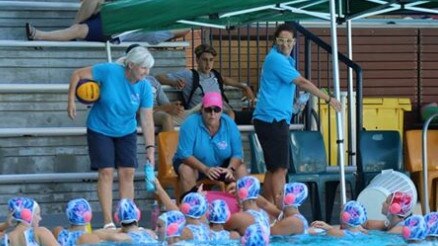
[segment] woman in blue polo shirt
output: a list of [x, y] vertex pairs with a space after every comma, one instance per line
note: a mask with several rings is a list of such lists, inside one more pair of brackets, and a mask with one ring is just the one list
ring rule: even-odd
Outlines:
[[140, 116], [140, 123], [143, 133], [144, 142], [146, 146], [146, 158], [154, 164], [154, 126], [152, 113], [153, 101], [152, 90], [149, 82], [144, 79], [155, 62], [151, 54], [145, 47], [135, 47], [126, 54], [120, 61], [122, 63], [104, 63], [75, 70], [72, 74], [68, 96], [68, 114], [71, 119], [76, 117], [75, 94], [75, 89], [80, 79], [94, 79], [100, 84], [100, 99], [92, 107], [87, 119], [87, 139], [92, 170], [98, 170], [99, 174], [97, 186], [97, 192], [102, 209], [105, 228], [115, 228], [112, 218], [112, 194], [113, 172], [117, 169], [119, 181], [119, 189], [120, 197], [134, 199], [134, 177], [135, 169], [138, 165], [137, 154], [137, 121], [136, 116], [138, 111]]
[[222, 114], [223, 104], [220, 92], [206, 92], [202, 100], [202, 107], [200, 113], [189, 116], [182, 124], [180, 130], [178, 147], [173, 161], [174, 169], [179, 175], [183, 193], [186, 192], [196, 185], [196, 180], [207, 177], [212, 180], [222, 179], [231, 181], [238, 177], [246, 171], [242, 161], [243, 154], [240, 133], [235, 123], [229, 116]]
[[292, 103], [294, 98], [296, 86], [305, 91], [309, 92], [315, 96], [324, 100], [332, 106], [335, 110], [340, 111], [341, 107], [340, 102], [319, 90], [313, 83], [301, 76], [299, 72], [295, 69], [295, 61], [290, 55], [295, 43], [295, 32], [292, 26], [287, 24], [282, 24], [277, 27], [274, 37], [274, 45], [266, 57], [262, 68], [260, 86], [258, 94], [258, 101], [253, 116], [254, 127], [261, 144], [267, 169], [264, 182], [264, 195], [266, 199], [274, 203], [280, 208], [280, 199], [285, 181], [285, 177], [290, 160], [289, 153], [289, 123], [292, 117]]

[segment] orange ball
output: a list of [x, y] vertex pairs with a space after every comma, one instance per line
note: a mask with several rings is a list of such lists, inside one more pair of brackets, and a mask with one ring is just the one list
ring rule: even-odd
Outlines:
[[88, 79], [83, 79], [78, 82], [76, 89], [76, 97], [78, 101], [84, 104], [90, 104], [94, 103], [99, 100], [100, 96], [100, 88], [99, 84], [95, 81]]

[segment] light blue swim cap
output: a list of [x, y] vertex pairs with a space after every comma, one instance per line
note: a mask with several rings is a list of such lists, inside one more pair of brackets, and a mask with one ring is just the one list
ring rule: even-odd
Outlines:
[[258, 223], [256, 223], [247, 227], [245, 231], [244, 235], [241, 239], [241, 241], [242, 245], [247, 246], [262, 246], [269, 245], [269, 235], [268, 228], [265, 227]]
[[257, 199], [259, 195], [260, 191], [260, 183], [258, 179], [254, 177], [250, 176], [244, 176], [237, 181], [237, 193], [240, 200], [241, 201], [245, 201], [251, 199]]
[[427, 236], [431, 236], [438, 237], [438, 212], [431, 212], [427, 214], [426, 214], [424, 218], [425, 221], [427, 226]]
[[132, 199], [121, 199], [119, 203], [118, 204], [116, 211], [114, 215], [115, 221], [121, 224], [128, 224], [133, 222], [137, 222], [139, 221], [141, 216], [141, 212], [140, 211]]
[[302, 205], [306, 199], [308, 195], [308, 190], [307, 186], [303, 183], [293, 182], [295, 183], [289, 183], [284, 185], [283, 206], [284, 207], [291, 206], [298, 207]]
[[344, 223], [350, 226], [355, 227], [359, 226], [366, 222], [367, 218], [367, 214], [366, 210], [362, 204], [356, 201], [349, 201], [344, 205], [342, 215], [341, 213], [341, 218]]
[[186, 222], [186, 220], [184, 214], [179, 211], [175, 210], [171, 210], [160, 215], [158, 219], [162, 220], [164, 222], [166, 231], [166, 237], [177, 237], [181, 236], [181, 234], [185, 226]]
[[402, 230], [402, 234], [405, 240], [412, 240], [417, 241], [425, 239], [427, 234], [427, 226], [423, 216], [417, 215], [412, 215], [404, 221], [404, 225]]
[[92, 218], [92, 212], [91, 207], [88, 202], [88, 201], [82, 198], [78, 198], [80, 199], [75, 199], [70, 201], [67, 205], [66, 212], [67, 217], [71, 225], [84, 225], [90, 222]]
[[32, 223], [33, 217], [35, 210], [38, 205], [33, 199], [25, 197], [13, 197], [15, 198], [11, 198], [8, 202], [8, 208], [12, 215], [13, 220], [30, 224]]
[[231, 214], [227, 203], [223, 200], [218, 199], [211, 202], [208, 207], [207, 215], [207, 219], [208, 219], [210, 223], [224, 224], [229, 218]]
[[205, 214], [207, 210], [207, 200], [204, 196], [199, 193], [193, 192], [191, 192], [184, 197], [181, 204], [181, 212], [186, 216], [197, 219], [204, 215], [206, 215]]

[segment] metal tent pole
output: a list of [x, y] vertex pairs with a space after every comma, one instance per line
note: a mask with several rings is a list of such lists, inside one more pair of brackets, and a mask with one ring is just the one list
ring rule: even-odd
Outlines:
[[[337, 28], [336, 19], [335, 6], [335, 0], [330, 0], [330, 13], [331, 33], [332, 55], [333, 74], [335, 95], [336, 99], [340, 101], [340, 85], [339, 74], [338, 51]], [[338, 161], [340, 168], [339, 167], [341, 188], [340, 195], [342, 204], [346, 204], [346, 189], [345, 178], [344, 142], [343, 129], [342, 122], [343, 124], [342, 116], [341, 112], [337, 112], [336, 115], [337, 137], [338, 151], [339, 160]]]
[[[353, 107], [353, 101], [354, 103], [353, 96], [353, 69], [350, 67], [348, 67], [348, 98], [347, 96], [348, 103], [348, 126], [349, 132], [348, 130], [349, 150], [349, 156], [348, 154], [349, 159], [348, 164], [355, 166], [357, 157], [356, 152], [356, 131], [355, 122], [353, 122], [354, 117], [353, 111], [355, 107]], [[347, 31], [347, 45], [348, 59], [353, 60], [352, 32], [351, 22], [349, 19], [346, 23]]]
[[111, 43], [108, 41], [106, 41], [106, 50], [107, 60], [110, 64], [112, 61], [111, 47]]

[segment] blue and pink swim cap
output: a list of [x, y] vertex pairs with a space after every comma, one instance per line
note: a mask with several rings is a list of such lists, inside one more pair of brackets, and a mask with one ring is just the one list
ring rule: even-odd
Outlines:
[[23, 222], [29, 224], [33, 223], [32, 222], [35, 211], [38, 206], [37, 202], [30, 198], [24, 197], [13, 197], [15, 198], [11, 198], [8, 202], [8, 208], [11, 214], [14, 221]]
[[304, 202], [306, 199], [308, 195], [308, 190], [307, 186], [303, 183], [293, 182], [294, 183], [289, 183], [284, 185], [283, 202], [283, 208], [290, 206], [297, 207], [301, 206]]
[[141, 213], [137, 206], [136, 205], [133, 200], [129, 199], [121, 199], [119, 203], [118, 204], [114, 217], [116, 222], [122, 224], [128, 224], [139, 221], [141, 217]]
[[344, 205], [343, 210], [341, 216], [342, 222], [352, 227], [357, 227], [361, 225], [366, 222], [367, 218], [367, 214], [366, 210], [362, 204], [356, 201], [349, 201]]
[[91, 207], [88, 202], [88, 201], [82, 198], [78, 198], [80, 199], [75, 199], [70, 201], [67, 205], [66, 212], [67, 217], [71, 225], [85, 225], [91, 221], [92, 217], [92, 212]]
[[238, 197], [240, 201], [244, 201], [252, 199], [257, 199], [259, 195], [260, 191], [260, 183], [258, 179], [254, 177], [250, 176], [246, 176], [241, 178], [237, 181], [237, 191]]
[[210, 223], [223, 224], [227, 222], [231, 215], [229, 208], [227, 204], [224, 200], [218, 200], [220, 199], [216, 200], [215, 200], [210, 203], [209, 204], [207, 214], [207, 219], [208, 219]]
[[206, 215], [205, 214], [207, 210], [207, 199], [202, 194], [194, 192], [191, 192], [184, 197], [181, 204], [181, 211], [184, 215], [192, 218], [197, 219], [204, 215]]
[[427, 227], [427, 236], [438, 237], [438, 212], [430, 212], [424, 216], [424, 219], [426, 223]]
[[425, 239], [427, 234], [427, 226], [423, 216], [417, 215], [412, 215], [404, 221], [404, 225], [402, 230], [402, 234], [404, 239], [410, 241], [417, 241]]
[[391, 194], [391, 201], [389, 204], [388, 212], [391, 214], [401, 216], [401, 217], [405, 217], [409, 215], [414, 205], [414, 202], [411, 194], [406, 193], [397, 191]]
[[186, 222], [186, 220], [184, 214], [179, 211], [176, 210], [172, 210], [164, 213], [160, 215], [158, 219], [163, 221], [165, 226], [166, 236], [167, 237], [177, 237], [181, 236], [181, 234], [185, 226]]
[[241, 241], [242, 245], [247, 246], [262, 246], [269, 245], [269, 233], [268, 231], [269, 229], [262, 225], [258, 223], [256, 223], [247, 227], [245, 231], [244, 235], [241, 239]]

